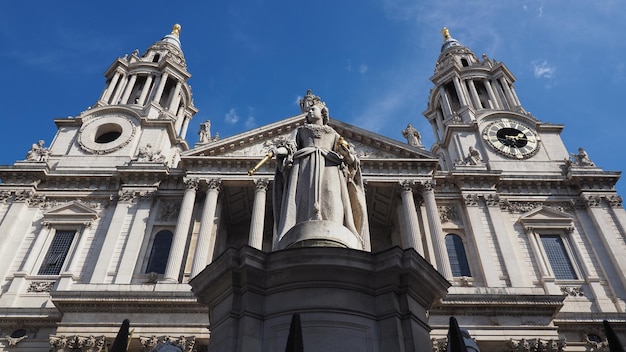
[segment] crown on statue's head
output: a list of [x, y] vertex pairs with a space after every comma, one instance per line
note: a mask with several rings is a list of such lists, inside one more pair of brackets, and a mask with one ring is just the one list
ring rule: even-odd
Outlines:
[[310, 89], [308, 89], [306, 95], [300, 100], [300, 104], [301, 112], [304, 113], [308, 112], [309, 108], [315, 105], [320, 105], [326, 107], [325, 103], [321, 100], [319, 96], [314, 95]]

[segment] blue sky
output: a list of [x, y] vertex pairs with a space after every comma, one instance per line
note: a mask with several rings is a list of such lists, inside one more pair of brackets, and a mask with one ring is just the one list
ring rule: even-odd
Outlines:
[[[173, 1], [129, 1], [13, 1], [0, 4], [0, 63], [3, 69], [0, 99], [5, 136], [0, 140], [0, 164], [7, 165], [24, 158], [31, 144], [42, 138], [49, 145], [56, 131], [53, 118], [78, 115], [97, 100], [105, 84], [103, 73], [115, 59], [137, 49], [141, 52], [168, 33], [175, 22], [182, 25], [181, 42], [191, 76], [195, 104], [200, 111], [191, 122], [187, 138], [191, 146], [197, 141], [199, 124], [210, 118], [213, 132], [225, 137], [299, 113], [297, 99], [309, 89], [321, 96], [330, 109], [331, 117], [404, 141], [401, 132], [410, 121], [422, 134], [425, 145], [433, 144], [432, 129], [422, 114], [426, 107], [434, 66], [442, 43], [441, 28], [447, 25], [453, 37], [474, 51], [505, 63], [517, 78], [516, 90], [524, 107], [542, 121], [566, 124], [562, 136], [570, 153], [584, 146], [593, 161], [605, 170], [626, 170], [626, 149], [619, 143], [625, 140], [623, 103], [626, 92], [626, 40], [626, 2], [605, 0], [503, 1], [420, 1], [416, 0], [276, 1], [251, 0], [174, 2]], [[622, 180], [618, 188], [626, 189]]]

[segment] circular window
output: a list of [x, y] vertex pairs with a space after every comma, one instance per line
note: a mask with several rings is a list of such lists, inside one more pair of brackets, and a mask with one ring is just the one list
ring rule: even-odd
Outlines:
[[95, 138], [95, 142], [101, 144], [109, 143], [114, 141], [121, 136], [122, 132], [121, 126], [116, 124], [106, 124], [101, 126], [97, 129]]
[[120, 114], [104, 114], [97, 116], [91, 116], [84, 119], [84, 123], [79, 132], [78, 142], [82, 149], [95, 154], [104, 154], [113, 152], [122, 148], [130, 142], [136, 133], [136, 121], [132, 120], [128, 117]]
[[596, 334], [591, 333], [587, 335], [588, 340], [592, 342], [599, 343], [603, 342], [603, 340], [600, 336]]
[[13, 331], [10, 336], [12, 338], [19, 338], [23, 337], [27, 335], [27, 331], [24, 329], [18, 329], [14, 331]]

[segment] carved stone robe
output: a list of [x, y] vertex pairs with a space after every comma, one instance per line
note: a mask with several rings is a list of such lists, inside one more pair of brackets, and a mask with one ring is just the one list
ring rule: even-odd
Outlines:
[[313, 220], [322, 220], [331, 221], [342, 225], [358, 237], [363, 249], [369, 250], [369, 232], [365, 199], [360, 167], [358, 159], [353, 155], [354, 161], [349, 165], [344, 158], [337, 152], [339, 135], [331, 126], [323, 125], [306, 124], [296, 130], [295, 139], [288, 147], [289, 153], [286, 157], [278, 159], [278, 166], [275, 177], [274, 193], [275, 239], [274, 247], [284, 234], [297, 224]]

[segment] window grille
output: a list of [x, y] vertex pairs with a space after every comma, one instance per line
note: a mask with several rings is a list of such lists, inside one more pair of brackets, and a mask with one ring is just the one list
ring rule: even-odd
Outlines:
[[468, 262], [466, 254], [462, 240], [460, 236], [453, 234], [448, 234], [445, 238], [446, 247], [452, 273], [454, 277], [460, 277], [462, 276], [471, 277], [471, 273]]
[[173, 232], [166, 230], [156, 233], [153, 243], [145, 273], [154, 272], [160, 274], [164, 274], [165, 272], [168, 259], [171, 247], [173, 236]]
[[556, 279], [565, 280], [574, 280], [578, 279], [575, 269], [567, 252], [563, 238], [559, 235], [541, 235], [540, 237], [545, 252], [547, 256], [553, 272]]
[[74, 238], [75, 231], [56, 231], [56, 232], [38, 272], [38, 275], [58, 275], [62, 268]]

